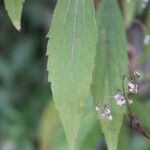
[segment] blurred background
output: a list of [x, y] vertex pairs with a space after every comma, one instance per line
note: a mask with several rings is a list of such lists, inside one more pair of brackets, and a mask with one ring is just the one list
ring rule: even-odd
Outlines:
[[[47, 40], [46, 35], [50, 27], [53, 12], [56, 4], [56, 0], [26, 0], [23, 9], [21, 23], [21, 32], [17, 31], [13, 25], [5, 9], [4, 1], [0, 0], [0, 150], [67, 150], [67, 146], [65, 136], [58, 114], [55, 109], [51, 98], [52, 94], [51, 93], [50, 84], [47, 80], [47, 74], [46, 67], [47, 59], [46, 54]], [[120, 0], [118, 1], [124, 20], [127, 35], [129, 62], [129, 71], [137, 70], [142, 72], [144, 78], [139, 82], [140, 86], [140, 92], [132, 106], [133, 111], [138, 115], [140, 120], [145, 128], [150, 131], [150, 121], [149, 117], [150, 109], [150, 38], [148, 43], [147, 41], [150, 34], [150, 0], [148, 3], [144, 0]], [[93, 113], [93, 107], [91, 101], [91, 97], [89, 97], [87, 101], [88, 107], [87, 112], [81, 125], [80, 136], [77, 142], [77, 150], [107, 150], [98, 121]], [[119, 146], [118, 150], [150, 150], [150, 142], [145, 138], [133, 132], [130, 128], [127, 120], [125, 119], [119, 138]], [[100, 0], [95, 0], [95, 8], [97, 9]]]

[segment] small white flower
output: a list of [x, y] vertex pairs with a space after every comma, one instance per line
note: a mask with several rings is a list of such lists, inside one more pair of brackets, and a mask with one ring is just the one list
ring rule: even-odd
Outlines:
[[101, 115], [102, 118], [106, 118], [111, 121], [113, 120], [113, 118], [111, 114], [107, 114], [103, 113]]
[[126, 102], [126, 100], [123, 94], [123, 93], [120, 92], [114, 96], [115, 102], [116, 100], [117, 105], [121, 106], [125, 104]]
[[98, 103], [95, 107], [95, 109], [97, 112], [100, 111], [100, 105]]
[[144, 38], [144, 45], [146, 45], [150, 44], [150, 35], [146, 35]]
[[111, 112], [110, 108], [106, 103], [103, 107], [103, 111], [101, 115], [102, 118], [106, 118], [111, 121], [113, 118], [111, 114]]
[[110, 114], [107, 116], [108, 120], [112, 121], [113, 119], [112, 115]]
[[128, 88], [130, 93], [134, 93], [137, 94], [138, 90], [138, 85], [136, 83], [130, 82], [128, 84]]
[[104, 111], [106, 114], [110, 114], [111, 113], [110, 108], [107, 104], [105, 105], [104, 106]]
[[137, 72], [139, 71], [134, 71], [134, 76], [139, 77], [137, 78], [141, 77], [141, 73]]
[[119, 100], [115, 102], [118, 104], [116, 105], [123, 106], [124, 105], [126, 101], [123, 101]]
[[[113, 118], [111, 114], [110, 107], [107, 105], [106, 104], [102, 106], [102, 109], [100, 109], [100, 105], [98, 103], [95, 108], [98, 113], [98, 118], [101, 117], [102, 118], [106, 118], [111, 121], [112, 119], [113, 121]], [[101, 110], [103, 111], [100, 111]]]

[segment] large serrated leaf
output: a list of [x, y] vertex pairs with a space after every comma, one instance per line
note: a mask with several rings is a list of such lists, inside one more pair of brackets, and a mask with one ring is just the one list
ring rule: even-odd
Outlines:
[[116, 0], [102, 0], [100, 4], [100, 6], [97, 12], [97, 18], [98, 34], [99, 32], [97, 47], [95, 62], [95, 68], [93, 73], [92, 94], [94, 98], [95, 104], [99, 102], [102, 106], [104, 104], [108, 104], [111, 108], [112, 113], [113, 117], [113, 121], [106, 120], [104, 119], [100, 119], [101, 124], [102, 128], [108, 148], [110, 150], [117, 150], [118, 136], [122, 122], [123, 114], [125, 112], [125, 108], [120, 108], [120, 107], [116, 105], [115, 101], [112, 99], [107, 99], [106, 97], [112, 96], [116, 93], [117, 89], [121, 89], [122, 78], [123, 74], [127, 74], [127, 58], [126, 43], [124, 27], [122, 18], [120, 10]]
[[47, 67], [49, 72], [49, 80], [51, 84], [53, 94], [53, 98], [55, 103], [56, 109], [58, 109], [66, 135], [69, 147], [69, 150], [74, 150], [75, 141], [80, 125], [84, 111], [85, 105], [85, 100], [88, 95], [91, 82], [92, 78], [92, 71], [94, 66], [95, 44], [97, 39], [96, 34], [96, 27], [94, 9], [93, 2], [90, 0], [60, 0], [57, 4], [54, 14], [52, 23], [51, 28], [48, 34], [49, 39], [47, 55], [48, 55], [48, 63]]
[[4, 0], [5, 4], [5, 7], [8, 13], [8, 14], [17, 30], [20, 30], [20, 24], [21, 16], [22, 12], [23, 4], [25, 0]]

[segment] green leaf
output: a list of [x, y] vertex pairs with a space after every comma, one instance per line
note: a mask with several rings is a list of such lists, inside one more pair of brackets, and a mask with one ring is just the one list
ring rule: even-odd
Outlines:
[[118, 150], [129, 150], [130, 145], [129, 147], [129, 141], [131, 140], [129, 136], [129, 132], [127, 126], [122, 126], [119, 136], [118, 143]]
[[[40, 149], [43, 150], [50, 150], [48, 149], [55, 150], [68, 150], [64, 130], [61, 124], [60, 119], [56, 110], [55, 109], [53, 102], [52, 100], [50, 104], [51, 105], [47, 105], [44, 110], [41, 120], [40, 125], [40, 137], [41, 145]], [[77, 138], [78, 136], [76, 143], [76, 149], [79, 150], [91, 150], [96, 144], [98, 139], [100, 138], [101, 134], [100, 126], [98, 126], [98, 121], [95, 115], [95, 111], [93, 109], [93, 103], [92, 98], [90, 95], [87, 99], [87, 104], [86, 113], [83, 115], [85, 116], [82, 121], [81, 124], [81, 126]]]
[[[144, 54], [142, 56], [142, 60], [145, 64], [146, 65], [147, 64], [148, 65], [150, 61], [150, 43], [146, 45], [144, 45], [144, 50], [142, 54]], [[147, 35], [150, 35], [150, 9], [148, 9], [146, 20], [145, 31], [144, 35], [145, 33], [145, 37]], [[150, 76], [150, 71], [145, 71], [144, 73], [145, 77], [149, 80]]]
[[115, 102], [113, 99], [107, 99], [106, 97], [110, 96], [114, 96], [116, 94], [117, 90], [122, 88], [121, 84], [122, 82], [122, 76], [127, 73], [127, 60], [126, 41], [124, 27], [122, 18], [117, 1], [115, 0], [102, 0], [99, 8], [97, 12], [97, 20], [98, 34], [99, 32], [97, 47], [95, 62], [95, 68], [93, 74], [92, 94], [94, 98], [95, 104], [100, 103], [101, 105], [106, 104], [107, 104], [111, 107], [111, 111], [113, 116], [113, 121], [111, 121], [104, 119], [100, 119], [101, 124], [102, 128], [108, 148], [110, 150], [117, 150], [118, 136], [121, 127], [123, 116], [125, 112], [125, 108], [124, 107], [120, 108]]
[[[94, 110], [93, 109], [93, 103], [92, 98], [90, 95], [87, 99], [87, 105], [86, 112], [84, 115], [84, 117], [81, 123], [80, 129], [77, 138], [76, 145], [76, 149], [79, 150], [92, 150], [95, 146], [97, 144], [98, 140], [101, 136], [101, 132], [100, 127], [98, 124], [98, 121]], [[51, 124], [54, 124], [55, 121], [51, 120], [52, 121], [48, 121], [48, 115], [43, 115], [46, 116], [44, 120], [45, 120], [42, 124], [44, 123], [45, 124], [43, 127], [44, 130], [42, 131], [43, 137], [43, 142], [44, 144], [46, 140], [47, 142], [47, 146], [50, 143], [52, 143], [52, 145], [50, 148], [53, 150], [68, 150], [64, 131], [62, 125], [60, 124], [54, 125], [52, 128]], [[49, 135], [51, 137], [51, 141], [48, 142], [45, 137], [49, 137], [45, 135]], [[40, 148], [43, 150], [47, 150], [48, 148], [48, 147], [44, 149], [45, 148]], [[49, 114], [52, 113], [49, 109]], [[58, 119], [57, 120], [59, 120], [59, 117], [57, 116]], [[54, 130], [54, 127], [58, 127], [56, 128]], [[48, 105], [47, 109], [49, 107]], [[50, 117], [51, 119], [53, 118], [51, 117]], [[52, 107], [52, 105], [50, 106]], [[50, 109], [52, 110], [52, 108]], [[56, 116], [55, 119], [56, 120]], [[49, 125], [50, 123], [50, 127]], [[44, 131], [46, 132], [43, 132]], [[44, 133], [46, 134], [43, 134]]]
[[147, 116], [150, 112], [150, 102], [148, 101], [144, 103], [141, 99], [139, 100], [140, 99], [135, 99], [133, 104], [132, 105], [132, 109], [134, 113], [138, 116], [138, 118], [143, 126], [145, 127], [143, 128], [150, 129], [150, 119], [147, 119], [148, 116]]
[[124, 1], [124, 11], [125, 19], [126, 27], [129, 27], [132, 23], [134, 20], [134, 18], [137, 12], [137, 8], [139, 3], [139, 0], [131, 0], [130, 2]]
[[92, 150], [96, 145], [98, 141], [102, 135], [100, 128], [101, 127], [97, 124], [99, 123], [97, 119], [97, 117], [95, 113], [95, 109], [92, 108], [94, 108], [93, 105], [93, 100], [91, 96], [90, 95], [87, 99], [87, 106], [85, 116], [82, 121], [80, 129], [78, 134], [78, 138], [76, 144], [76, 146], [77, 150]]
[[21, 15], [22, 13], [23, 4], [25, 0], [4, 0], [5, 4], [5, 7], [7, 11], [9, 16], [11, 18], [13, 25], [17, 28], [15, 29], [20, 30], [21, 27], [20, 26]]
[[51, 28], [48, 34], [49, 39], [47, 55], [48, 55], [48, 63], [47, 68], [49, 72], [49, 80], [51, 84], [53, 95], [54, 102], [56, 107], [59, 111], [60, 116], [65, 132], [69, 147], [69, 150], [75, 150], [75, 141], [80, 125], [85, 108], [86, 101], [85, 101], [89, 93], [89, 90], [92, 79], [92, 71], [94, 67], [94, 62], [96, 39], [97, 41], [96, 32], [96, 27], [94, 9], [93, 2], [90, 0], [60, 0], [57, 4], [54, 14], [52, 23]]
[[59, 118], [58, 113], [55, 109], [53, 101], [51, 99], [51, 101], [45, 108], [42, 115], [40, 123], [40, 139], [41, 137], [40, 141], [41, 141], [40, 145], [40, 149], [43, 150], [48, 150], [53, 148], [53, 143], [51, 142], [52, 140], [52, 136], [56, 131], [57, 130], [60, 123], [60, 119]]

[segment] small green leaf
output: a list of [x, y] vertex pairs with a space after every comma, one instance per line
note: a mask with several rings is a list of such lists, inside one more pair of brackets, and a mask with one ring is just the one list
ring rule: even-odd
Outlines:
[[117, 150], [118, 138], [122, 122], [123, 116], [124, 111], [125, 113], [125, 107], [120, 108], [115, 102], [113, 99], [108, 99], [105, 97], [114, 96], [117, 91], [117, 89], [121, 89], [123, 87], [121, 86], [122, 80], [122, 76], [127, 73], [127, 60], [126, 41], [124, 27], [122, 18], [117, 1], [118, 0], [102, 0], [99, 8], [97, 12], [97, 24], [99, 36], [98, 39], [96, 55], [95, 62], [95, 68], [93, 74], [92, 94], [94, 98], [95, 104], [100, 103], [102, 107], [103, 104], [107, 104], [111, 107], [111, 111], [113, 116], [113, 121], [111, 121], [104, 119], [100, 119], [101, 124], [102, 128], [108, 148], [110, 150]]
[[94, 62], [96, 39], [97, 41], [96, 32], [96, 27], [94, 9], [93, 2], [90, 0], [60, 0], [57, 4], [54, 14], [52, 23], [51, 28], [48, 34], [49, 39], [47, 55], [48, 55], [48, 63], [47, 68], [49, 72], [49, 80], [51, 84], [53, 94], [53, 98], [55, 103], [56, 109], [58, 109], [60, 116], [65, 132], [69, 147], [69, 150], [75, 150], [75, 141], [80, 125], [85, 108], [86, 101], [85, 101], [89, 93], [89, 90], [92, 79], [92, 71], [94, 67]]
[[20, 24], [21, 16], [22, 12], [23, 4], [25, 0], [4, 0], [5, 4], [5, 7], [8, 13], [8, 14], [17, 30], [20, 30]]

